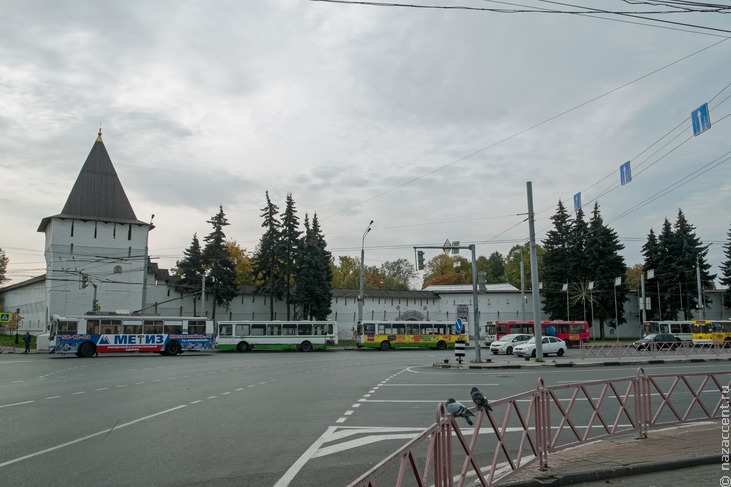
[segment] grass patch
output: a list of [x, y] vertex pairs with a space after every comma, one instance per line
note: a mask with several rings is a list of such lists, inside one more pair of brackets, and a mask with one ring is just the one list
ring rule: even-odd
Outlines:
[[[15, 335], [14, 333], [11, 335], [0, 335], [0, 346], [9, 346], [24, 350], [25, 348], [24, 338], [24, 334], [20, 334], [18, 337], [18, 344], [15, 343]], [[31, 346], [30, 344], [31, 349], [36, 349], [36, 340], [34, 336], [32, 336]]]

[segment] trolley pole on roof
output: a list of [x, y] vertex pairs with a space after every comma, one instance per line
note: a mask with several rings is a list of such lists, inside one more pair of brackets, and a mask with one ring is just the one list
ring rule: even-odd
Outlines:
[[534, 333], [536, 344], [536, 359], [541, 360], [543, 356], [542, 353], [542, 336], [539, 289], [539, 279], [537, 265], [537, 260], [535, 239], [534, 216], [532, 190], [532, 184], [529, 180], [526, 184], [527, 188], [528, 219], [529, 223], [531, 275], [532, 285], [532, 292], [534, 312]]

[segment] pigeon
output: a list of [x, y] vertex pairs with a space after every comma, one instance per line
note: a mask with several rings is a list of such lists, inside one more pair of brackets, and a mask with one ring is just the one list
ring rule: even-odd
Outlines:
[[485, 410], [485, 412], [494, 410], [489, 404], [487, 399], [481, 391], [476, 387], [471, 388], [471, 396], [474, 404], [481, 408]]
[[473, 426], [473, 422], [471, 421], [470, 416], [474, 417], [474, 414], [465, 407], [461, 402], [457, 401], [453, 398], [449, 398], [446, 403], [446, 407], [447, 411], [456, 417], [463, 417], [470, 426]]

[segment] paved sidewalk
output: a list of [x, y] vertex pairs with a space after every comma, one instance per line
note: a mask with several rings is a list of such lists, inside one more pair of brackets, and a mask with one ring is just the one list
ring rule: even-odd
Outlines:
[[519, 471], [499, 485], [509, 487], [536, 487], [573, 485], [589, 482], [619, 483], [619, 480], [605, 481], [622, 478], [623, 485], [675, 485], [679, 486], [694, 485], [731, 485], [731, 472], [722, 470], [722, 425], [720, 421], [708, 422], [693, 423], [649, 431], [647, 439], [638, 439], [636, 434], [620, 435], [611, 439], [600, 440], [550, 454], [548, 458], [549, 469], [542, 471], [536, 463]]

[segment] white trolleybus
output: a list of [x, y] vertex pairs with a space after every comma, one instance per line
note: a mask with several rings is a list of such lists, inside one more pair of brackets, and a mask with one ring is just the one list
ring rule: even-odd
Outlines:
[[218, 326], [215, 346], [216, 350], [235, 350], [239, 352], [245, 352], [253, 350], [299, 350], [305, 352], [334, 346], [338, 344], [338, 336], [337, 323], [333, 321], [219, 321]]
[[175, 355], [190, 351], [214, 351], [215, 342], [213, 321], [202, 317], [183, 317], [147, 316], [116, 313], [112, 314], [92, 314], [76, 317], [61, 317], [56, 315], [52, 317], [49, 332], [39, 336], [39, 348], [43, 342], [47, 340], [49, 352], [59, 354], [72, 353], [79, 357], [91, 357], [97, 353], [118, 352], [155, 352], [164, 355]]

